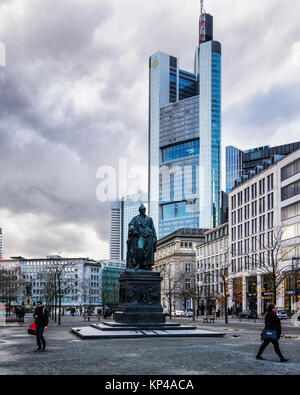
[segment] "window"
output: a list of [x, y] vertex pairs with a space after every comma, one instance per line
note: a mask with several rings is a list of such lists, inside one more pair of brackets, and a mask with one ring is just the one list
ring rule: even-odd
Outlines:
[[244, 199], [245, 203], [249, 202], [250, 196], [250, 189], [249, 187], [245, 189], [244, 192]]
[[290, 184], [285, 187], [281, 188], [281, 201], [283, 201], [288, 199], [299, 194], [300, 194], [300, 181], [297, 181], [297, 182]]
[[236, 239], [236, 227], [233, 227], [232, 230], [232, 241], [235, 241]]
[[274, 194], [272, 193], [268, 195], [268, 210], [270, 210], [274, 208]]
[[243, 220], [243, 211], [241, 207], [238, 211], [238, 223], [242, 222]]
[[163, 163], [178, 159], [195, 155], [199, 155], [199, 140], [195, 140], [193, 141], [176, 145], [162, 150], [162, 161]]
[[238, 239], [241, 239], [243, 237], [242, 226], [243, 225], [239, 225], [238, 228]]
[[273, 212], [269, 213], [268, 214], [268, 229], [273, 228], [273, 224], [274, 218]]
[[186, 289], [190, 289], [191, 287], [191, 280], [190, 279], [186, 279], [185, 282], [185, 287]]
[[257, 185], [256, 183], [252, 185], [251, 188], [251, 195], [252, 199], [255, 199], [257, 196]]
[[259, 181], [259, 195], [261, 195], [265, 193], [265, 179], [263, 179]]
[[263, 233], [264, 234], [260, 234], [259, 237], [259, 245], [260, 249], [264, 249], [265, 247], [265, 234]]
[[259, 213], [261, 214], [265, 212], [265, 198], [261, 198], [260, 200], [259, 198]]
[[244, 208], [244, 219], [247, 220], [249, 219], [250, 213], [250, 206], [248, 203]]
[[286, 166], [281, 169], [281, 181], [283, 181], [299, 173], [300, 171], [300, 159], [297, 159], [297, 160]]
[[255, 220], [252, 220], [252, 234], [258, 233], [257, 232], [257, 219], [253, 219]]
[[268, 191], [271, 191], [272, 190], [274, 186], [273, 186], [274, 184], [273, 179], [273, 177], [274, 179], [273, 174], [272, 174], [268, 176], [267, 181], [268, 187]]
[[282, 221], [292, 218], [296, 216], [300, 215], [300, 202], [296, 202], [296, 203], [290, 205], [283, 208], [282, 207], [281, 213], [281, 217]]
[[186, 270], [185, 270], [187, 273], [191, 271], [191, 264], [186, 264]]
[[252, 217], [257, 215], [257, 201], [251, 203], [253, 204], [251, 205], [252, 207]]
[[282, 240], [286, 240], [294, 238], [300, 236], [300, 223], [296, 223], [296, 224], [291, 225], [283, 228], [282, 235]]
[[235, 225], [236, 223], [236, 212], [235, 210], [232, 214], [232, 225]]
[[248, 237], [250, 233], [250, 223], [249, 221], [245, 223], [245, 231], [244, 233], [245, 237]]
[[241, 206], [243, 203], [243, 194], [244, 193], [240, 192], [238, 194], [238, 206]]
[[264, 215], [260, 217], [259, 218], [259, 231], [264, 231], [265, 229], [265, 217]]
[[232, 205], [232, 209], [235, 209], [236, 207], [236, 195], [232, 196], [231, 200], [232, 204], [230, 205]]

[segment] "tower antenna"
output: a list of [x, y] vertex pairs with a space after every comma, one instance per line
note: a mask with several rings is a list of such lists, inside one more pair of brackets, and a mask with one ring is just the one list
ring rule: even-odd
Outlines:
[[204, 0], [200, 0], [200, 12], [199, 31], [199, 45], [202, 43], [206, 41], [206, 16], [204, 6]]

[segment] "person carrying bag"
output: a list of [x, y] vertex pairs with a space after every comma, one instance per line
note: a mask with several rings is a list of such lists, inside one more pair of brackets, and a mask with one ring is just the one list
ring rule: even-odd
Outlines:
[[265, 360], [262, 358], [262, 354], [267, 346], [268, 346], [270, 342], [273, 344], [275, 351], [279, 357], [281, 362], [287, 362], [288, 360], [282, 354], [280, 350], [278, 341], [281, 336], [281, 324], [280, 320], [277, 315], [277, 307], [272, 304], [268, 306], [266, 315], [265, 316], [265, 328], [261, 334], [261, 339], [263, 342], [259, 349], [258, 353], [256, 357], [257, 360]]

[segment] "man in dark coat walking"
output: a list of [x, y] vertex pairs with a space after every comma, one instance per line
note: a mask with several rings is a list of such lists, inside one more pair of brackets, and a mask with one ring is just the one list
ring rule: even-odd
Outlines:
[[47, 310], [43, 305], [41, 301], [37, 301], [37, 307], [35, 310], [34, 315], [36, 326], [36, 339], [38, 348], [35, 350], [36, 352], [41, 351], [45, 351], [46, 347], [46, 342], [44, 336], [44, 330], [47, 330], [48, 323], [48, 319], [49, 315]]
[[260, 360], [264, 360], [264, 358], [262, 358], [262, 354], [265, 349], [269, 344], [271, 341], [272, 343], [275, 351], [279, 357], [281, 362], [286, 362], [288, 361], [282, 354], [279, 347], [279, 344], [278, 340], [280, 339], [281, 335], [281, 324], [280, 320], [277, 315], [277, 308], [276, 306], [272, 304], [268, 306], [266, 315], [265, 316], [265, 329], [268, 330], [275, 330], [277, 334], [277, 340], [265, 339], [263, 342], [260, 348], [256, 357], [256, 359]]

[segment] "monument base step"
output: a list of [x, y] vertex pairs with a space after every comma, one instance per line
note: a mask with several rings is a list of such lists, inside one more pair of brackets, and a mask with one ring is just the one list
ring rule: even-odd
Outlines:
[[122, 324], [114, 322], [100, 322], [102, 323], [92, 324], [90, 326], [96, 329], [104, 331], [126, 331], [131, 330], [129, 331], [150, 330], [187, 330], [194, 330], [198, 328], [195, 326], [176, 324], [155, 324], [157, 323], [149, 324]]
[[98, 324], [93, 324], [88, 327], [72, 328], [71, 331], [82, 339], [102, 339], [125, 338], [136, 338], [159, 337], [223, 337], [225, 333], [201, 330], [191, 326], [176, 324], [167, 324], [163, 325], [155, 324], [140, 325], [136, 326], [113, 323], [100, 323]]

